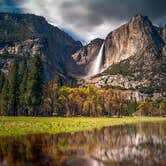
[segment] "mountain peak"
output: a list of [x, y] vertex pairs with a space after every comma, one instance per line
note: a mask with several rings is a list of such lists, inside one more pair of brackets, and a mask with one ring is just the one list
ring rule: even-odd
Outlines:
[[145, 16], [138, 14], [134, 16], [133, 16], [130, 21], [130, 23], [138, 24], [142, 24], [144, 26], [148, 24], [148, 25], [152, 25], [152, 23], [148, 17], [149, 16]]
[[132, 18], [137, 19], [148, 19], [148, 16], [146, 16], [139, 14], [134, 15]]

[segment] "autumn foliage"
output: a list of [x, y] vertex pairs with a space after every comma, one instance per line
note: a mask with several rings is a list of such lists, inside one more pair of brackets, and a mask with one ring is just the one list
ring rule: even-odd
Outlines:
[[99, 89], [91, 85], [85, 86], [86, 87], [71, 88], [64, 86], [60, 87], [52, 81], [45, 89], [45, 95], [43, 104], [41, 112], [42, 111], [45, 115], [56, 116], [93, 116], [97, 117], [100, 116], [128, 116], [132, 114], [132, 112], [136, 111], [137, 102], [133, 100], [133, 101], [127, 99], [126, 93], [121, 91], [122, 90], [104, 89]]

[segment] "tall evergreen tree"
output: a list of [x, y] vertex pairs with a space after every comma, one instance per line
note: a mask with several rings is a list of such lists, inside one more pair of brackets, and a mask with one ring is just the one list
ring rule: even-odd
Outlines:
[[19, 74], [19, 110], [18, 108], [19, 115], [25, 115], [23, 116], [27, 115], [27, 98], [26, 94], [27, 90], [27, 86], [28, 72], [27, 61], [25, 57], [20, 65]]
[[0, 71], [0, 94], [2, 91], [5, 80], [5, 77], [3, 73]]
[[34, 56], [36, 57], [32, 58], [32, 62], [31, 62], [29, 71], [28, 76], [27, 86], [28, 104], [28, 110], [29, 114], [35, 116], [39, 115], [39, 110], [42, 100], [43, 94], [44, 76], [44, 72], [43, 63], [40, 57], [38, 56]]
[[9, 113], [10, 111], [9, 115], [16, 116], [17, 116], [19, 97], [19, 82], [18, 67], [19, 69], [18, 63], [15, 59], [14, 61], [10, 71], [9, 72], [9, 78], [8, 76], [9, 84], [9, 94], [8, 107]]
[[60, 87], [63, 86], [63, 79], [61, 75], [59, 74], [57, 74], [55, 78], [55, 82], [59, 88]]
[[10, 113], [8, 107], [9, 93], [8, 95], [9, 91], [9, 87], [8, 86], [9, 84], [7, 79], [6, 78], [3, 86], [2, 91], [0, 98], [1, 102], [0, 103], [0, 109], [1, 115], [10, 115]]

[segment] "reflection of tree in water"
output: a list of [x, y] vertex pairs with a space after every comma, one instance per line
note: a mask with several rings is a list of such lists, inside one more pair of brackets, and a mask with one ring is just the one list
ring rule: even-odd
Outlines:
[[105, 165], [103, 164], [109, 165], [115, 163], [131, 164], [133, 163], [138, 164], [151, 165], [166, 162], [165, 158], [166, 158], [166, 124], [151, 124], [144, 124], [121, 126], [107, 127], [100, 130], [89, 131], [70, 134], [71, 133], [66, 134], [50, 135], [47, 134], [43, 135], [33, 135], [21, 137], [16, 137], [0, 138], [0, 165], [12, 165], [10, 166], [25, 165], [38, 165], [42, 166], [47, 165], [63, 165], [73, 165], [80, 163], [79, 165], [83, 164], [90, 165]]
[[8, 138], [1, 138], [0, 141], [0, 155], [1, 153], [0, 162], [1, 162], [0, 165], [18, 166], [19, 165], [23, 166], [26, 165], [28, 166], [35, 165], [45, 166], [47, 162], [51, 163], [55, 162], [52, 157], [51, 157], [42, 151], [44, 145], [42, 139], [40, 139], [40, 136], [29, 136], [27, 137]]

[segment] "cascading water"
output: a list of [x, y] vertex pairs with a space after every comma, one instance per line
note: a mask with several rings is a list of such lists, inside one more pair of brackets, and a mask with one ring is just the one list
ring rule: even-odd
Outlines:
[[96, 58], [92, 64], [92, 66], [89, 71], [88, 74], [88, 76], [93, 76], [98, 74], [99, 72], [100, 74], [102, 61], [104, 47], [104, 43], [103, 43], [98, 54]]

